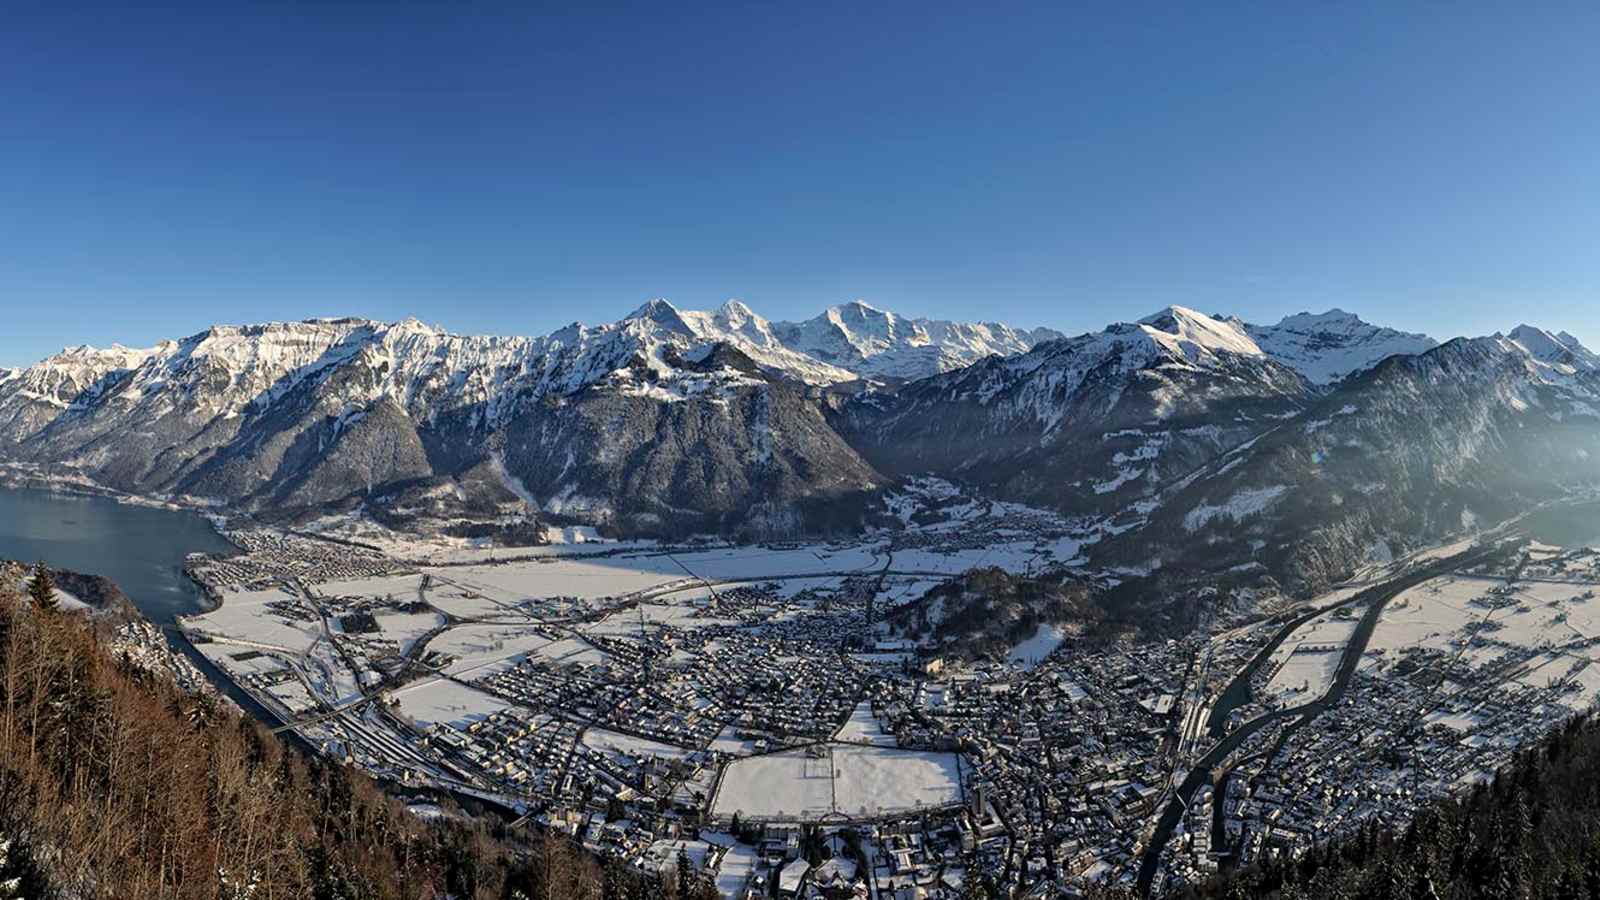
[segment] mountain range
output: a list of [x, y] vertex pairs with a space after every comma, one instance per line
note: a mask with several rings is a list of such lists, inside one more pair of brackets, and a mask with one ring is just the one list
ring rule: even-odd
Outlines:
[[859, 527], [883, 490], [907, 475], [933, 473], [1005, 498], [1113, 521], [1095, 554], [1131, 571], [1261, 570], [1298, 589], [1314, 587], [1370, 557], [1501, 518], [1595, 480], [1600, 450], [1600, 359], [1570, 335], [1521, 326], [1508, 334], [1444, 342], [1375, 325], [1338, 310], [1261, 325], [1173, 306], [1140, 320], [1069, 338], [1050, 329], [907, 318], [855, 301], [801, 322], [770, 322], [737, 300], [704, 312], [653, 299], [619, 321], [532, 337], [459, 336], [420, 323], [330, 319], [215, 328], [145, 349], [73, 347], [28, 368], [0, 371], [0, 460], [27, 470], [78, 477], [115, 490], [281, 519], [357, 510], [400, 528], [475, 534], [528, 518], [589, 523], [643, 535], [702, 530], [759, 538]]

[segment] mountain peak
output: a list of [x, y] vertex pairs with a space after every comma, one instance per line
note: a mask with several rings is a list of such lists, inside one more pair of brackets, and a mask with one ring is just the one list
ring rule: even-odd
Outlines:
[[729, 299], [717, 309], [716, 314], [736, 326], [748, 320], [759, 318], [749, 306], [737, 299]]
[[900, 319], [894, 313], [879, 309], [859, 299], [830, 307], [823, 313], [822, 318], [838, 327], [850, 328], [859, 327], [867, 323], [883, 323], [882, 327], [893, 328], [893, 324]]
[[1245, 326], [1247, 332], [1267, 354], [1297, 370], [1313, 383], [1331, 384], [1357, 372], [1365, 371], [1389, 356], [1420, 354], [1438, 345], [1427, 335], [1400, 331], [1370, 324], [1354, 313], [1335, 307], [1323, 313], [1303, 312], [1285, 317], [1275, 326]]
[[693, 337], [694, 332], [680, 314], [678, 309], [666, 299], [656, 298], [648, 301], [626, 316], [623, 321], [649, 321], [661, 326], [669, 331]]
[[663, 298], [652, 298], [628, 314], [624, 319], [632, 319], [653, 318], [659, 315], [666, 314], [676, 315], [678, 310], [671, 302]]
[[1338, 307], [1334, 307], [1322, 313], [1314, 313], [1306, 311], [1283, 317], [1276, 327], [1301, 329], [1324, 328], [1332, 326], [1367, 326], [1368, 324], [1357, 315]]
[[1153, 313], [1138, 320], [1136, 324], [1146, 324], [1150, 325], [1167, 324], [1171, 322], [1197, 318], [1212, 319], [1213, 317], [1184, 306], [1174, 304], [1165, 307]]
[[414, 316], [409, 316], [391, 325], [392, 329], [403, 334], [414, 334], [437, 335], [446, 333], [441, 327], [429, 325]]
[[1192, 360], [1199, 353], [1227, 352], [1247, 356], [1261, 356], [1263, 351], [1236, 320], [1225, 320], [1184, 307], [1174, 305], [1141, 319], [1138, 324], [1148, 335], [1167, 348]]
[[1600, 367], [1600, 359], [1575, 338], [1565, 332], [1558, 336], [1534, 326], [1522, 324], [1511, 331], [1506, 337], [1539, 362], [1555, 365], [1569, 365], [1589, 369]]

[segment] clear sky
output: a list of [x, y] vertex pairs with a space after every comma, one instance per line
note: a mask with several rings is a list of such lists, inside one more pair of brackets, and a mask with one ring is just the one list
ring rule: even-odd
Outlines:
[[353, 2], [211, 3], [121, 4], [100, 10], [9, 4], [0, 37], [0, 365], [29, 362], [70, 343], [147, 343], [225, 322], [352, 314], [390, 319], [411, 315], [464, 332], [542, 333], [568, 322], [613, 320], [653, 295], [704, 308], [736, 296], [771, 318], [798, 318], [855, 297], [910, 315], [994, 319], [1081, 332], [1175, 303], [1261, 321], [1333, 306], [1439, 337], [1506, 330], [1523, 320], [1600, 341], [1600, 5], [1540, 3], [986, 4], [660, 4], [542, 11], [534, 4]]

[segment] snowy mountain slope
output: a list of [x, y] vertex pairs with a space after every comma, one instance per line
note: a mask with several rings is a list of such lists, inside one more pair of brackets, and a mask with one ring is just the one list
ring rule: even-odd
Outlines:
[[687, 332], [704, 341], [728, 343], [764, 367], [790, 376], [809, 384], [826, 385], [848, 382], [860, 378], [864, 373], [835, 365], [787, 345], [775, 333], [773, 324], [756, 314], [740, 301], [730, 301], [714, 311], [674, 311]]
[[1042, 340], [1061, 336], [1047, 329], [1019, 330], [996, 323], [965, 323], [907, 318], [876, 309], [860, 301], [830, 308], [815, 318], [801, 323], [768, 321], [736, 299], [710, 311], [681, 310], [659, 298], [646, 303], [623, 320], [647, 320], [665, 330], [705, 343], [728, 343], [765, 368], [811, 385], [833, 385], [865, 378], [913, 379], [959, 368], [990, 355], [1009, 355], [1024, 352]]
[[1152, 499], [1150, 523], [1099, 548], [1105, 559], [1182, 571], [1219, 571], [1258, 563], [1293, 590], [1312, 590], [1350, 574], [1370, 553], [1403, 550], [1461, 531], [1476, 522], [1496, 522], [1578, 487], [1600, 484], [1600, 372], [1573, 366], [1568, 357], [1586, 358], [1588, 351], [1566, 337], [1558, 353], [1521, 328], [1519, 341], [1506, 336], [1453, 340], [1421, 355], [1393, 357], [1334, 388], [1303, 414], [1222, 455]]
[[710, 355], [681, 363], [689, 373], [704, 373], [704, 381], [683, 375], [668, 389], [650, 386], [627, 371], [616, 373], [606, 385], [533, 406], [510, 423], [502, 437], [504, 463], [551, 512], [597, 521], [625, 521], [633, 529], [656, 533], [673, 527], [765, 537], [797, 534], [804, 525], [827, 524], [828, 515], [807, 524], [807, 502], [826, 497], [829, 505], [849, 505], [849, 499], [876, 489], [884, 480], [830, 428], [818, 406], [791, 382], [767, 380], [753, 362], [733, 348], [721, 344]]
[[1529, 325], [1524, 324], [1513, 329], [1506, 338], [1520, 347], [1534, 360], [1562, 374], [1569, 374], [1573, 372], [1592, 372], [1600, 369], [1600, 357], [1585, 347], [1573, 336], [1565, 332], [1556, 335]]
[[1297, 370], [1314, 384], [1327, 385], [1358, 372], [1365, 371], [1391, 355], [1417, 355], [1438, 345], [1427, 335], [1407, 333], [1367, 323], [1356, 316], [1337, 308], [1322, 314], [1299, 313], [1285, 318], [1273, 326], [1243, 325], [1244, 329], [1262, 350], [1280, 362]]
[[156, 350], [134, 350], [115, 345], [105, 350], [84, 346], [69, 348], [30, 367], [0, 371], [0, 448], [36, 431], [74, 403], [91, 401], [106, 389], [111, 380], [142, 362]]
[[1139, 322], [1114, 325], [1101, 332], [1047, 342], [1020, 356], [986, 359], [967, 368], [910, 383], [896, 392], [867, 392], [842, 407], [836, 416], [840, 429], [882, 471], [897, 474], [930, 472], [984, 484], [1009, 499], [1075, 509], [1112, 509], [1131, 502], [1298, 411], [1311, 398], [1312, 388], [1298, 374], [1267, 356], [1239, 325], [1179, 307], [1171, 307]]
[[991, 355], [1006, 356], [1024, 352], [1043, 341], [1061, 337], [1060, 333], [1047, 329], [1020, 330], [996, 323], [962, 323], [924, 319], [908, 319], [858, 301], [831, 307], [816, 317], [802, 322], [774, 322], [767, 328], [779, 343], [791, 350], [869, 378], [915, 379], [961, 368]]
[[[847, 481], [854, 489], [875, 484], [877, 475], [834, 437], [818, 436], [813, 421], [789, 422], [804, 413], [804, 399], [764, 406], [751, 398], [795, 390], [739, 353], [701, 338], [668, 304], [648, 304], [638, 314], [598, 327], [571, 326], [541, 338], [463, 337], [409, 321], [392, 324], [346, 319], [219, 327], [145, 351], [66, 353], [0, 381], [0, 410], [7, 411], [7, 457], [72, 468], [112, 488], [144, 494], [184, 496], [248, 510], [295, 510], [361, 502], [413, 503], [420, 493], [441, 517], [463, 509], [490, 516], [521, 503], [507, 480], [484, 477], [491, 453], [517, 425], [548, 420], [550, 411], [611, 396], [637, 420], [640, 409], [686, 407], [672, 414], [703, 428], [715, 420], [724, 433], [775, 434], [768, 452], [703, 458], [705, 477], [719, 488], [701, 497], [695, 521], [743, 510], [770, 496], [776, 502], [808, 496], [808, 485], [825, 496]], [[548, 459], [529, 450], [506, 457], [511, 477], [548, 488], [540, 503], [553, 503], [588, 482], [558, 483], [549, 473], [518, 470], [517, 460]], [[608, 521], [664, 490], [632, 481], [628, 501], [607, 504]], [[576, 456], [592, 456], [596, 445], [562, 445], [567, 436], [551, 433], [550, 445]], [[675, 446], [690, 445], [689, 436], [663, 433], [660, 439]], [[623, 453], [608, 464], [628, 470], [639, 462]], [[781, 471], [782, 490], [771, 490], [768, 476]]]

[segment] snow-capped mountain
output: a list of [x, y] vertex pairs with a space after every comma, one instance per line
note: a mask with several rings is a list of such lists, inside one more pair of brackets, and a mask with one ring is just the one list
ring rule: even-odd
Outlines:
[[682, 310], [658, 298], [643, 305], [623, 320], [646, 319], [669, 331], [706, 343], [729, 343], [765, 368], [813, 385], [832, 385], [864, 378], [906, 380], [929, 376], [962, 367], [990, 355], [1004, 356], [1024, 352], [1041, 341], [1059, 337], [1059, 333], [1044, 328], [1021, 330], [997, 323], [962, 323], [925, 319], [908, 319], [858, 301], [831, 308], [805, 322], [771, 322], [734, 299], [711, 311]]
[[1419, 354], [1437, 346], [1437, 342], [1425, 335], [1403, 332], [1367, 323], [1353, 314], [1334, 309], [1322, 314], [1302, 313], [1286, 317], [1274, 326], [1243, 325], [1244, 329], [1262, 350], [1277, 360], [1297, 370], [1314, 384], [1327, 385], [1358, 372], [1365, 371], [1390, 356]]
[[[301, 510], [358, 502], [415, 515], [473, 513], [489, 518], [526, 495], [547, 512], [579, 510], [593, 519], [645, 526], [691, 515], [697, 525], [762, 505], [769, 521], [782, 520], [796, 499], [837, 494], [875, 485], [878, 476], [832, 433], [800, 386], [762, 369], [727, 345], [700, 338], [665, 304], [649, 304], [633, 316], [597, 327], [574, 325], [538, 338], [458, 336], [409, 320], [393, 324], [346, 319], [218, 327], [144, 351], [70, 351], [0, 381], [8, 457], [72, 468], [109, 487], [143, 494], [176, 495], [248, 509]], [[575, 424], [604, 408], [604, 421]], [[565, 460], [534, 472], [522, 466]]]
[[[934, 472], [1001, 496], [1076, 513], [1115, 513], [1143, 524], [1106, 546], [1121, 564], [1146, 565], [1150, 539], [1183, 542], [1196, 533], [1242, 554], [1229, 565], [1276, 560], [1331, 577], [1377, 542], [1402, 545], [1471, 517], [1498, 518], [1556, 490], [1600, 479], [1600, 359], [1569, 334], [1531, 328], [1429, 348], [1432, 340], [1371, 325], [1339, 310], [1262, 327], [1173, 306], [1140, 320], [1069, 338], [993, 325], [912, 320], [851, 303], [801, 323], [769, 322], [740, 302], [695, 312], [655, 299], [615, 322], [532, 337], [459, 336], [421, 323], [331, 319], [214, 328], [143, 350], [72, 348], [28, 368], [0, 371], [0, 459], [133, 492], [282, 516], [358, 508], [387, 521], [428, 529], [479, 528], [527, 511], [655, 533], [700, 529], [773, 535], [857, 521], [863, 501], [894, 476]], [[1254, 523], [1288, 529], [1295, 542], [1270, 537]]]
[[872, 310], [885, 334], [861, 326], [849, 334], [857, 351], [831, 362], [783, 341], [783, 330], [735, 300], [711, 312], [680, 310], [665, 300], [652, 300], [616, 322], [593, 326], [576, 324], [539, 337], [461, 336], [411, 320], [393, 323], [341, 318], [214, 328], [146, 350], [74, 348], [26, 369], [0, 371], [0, 450], [7, 458], [71, 470], [111, 488], [255, 510], [301, 511], [355, 503], [405, 519], [492, 518], [526, 500], [546, 515], [567, 515], [642, 529], [697, 527], [727, 529], [754, 520], [769, 530], [799, 527], [813, 498], [837, 498], [875, 486], [882, 479], [831, 429], [810, 390], [884, 372], [926, 374], [984, 355], [1025, 349], [1034, 335], [999, 326], [910, 320]]
[[1392, 357], [1321, 396], [1307, 411], [1220, 455], [1150, 499], [1150, 524], [1111, 543], [1104, 551], [1129, 564], [1190, 573], [1259, 566], [1293, 588], [1310, 591], [1350, 573], [1360, 562], [1507, 518], [1578, 487], [1600, 483], [1600, 372], [1591, 353], [1574, 339], [1523, 327], [1506, 336], [1455, 339], [1422, 354]]
[[108, 377], [120, 374], [138, 365], [157, 350], [131, 350], [116, 344], [107, 350], [83, 346], [69, 348], [30, 367], [0, 371], [0, 447], [36, 431], [73, 404], [91, 402], [104, 389]]
[[1020, 356], [988, 358], [966, 368], [914, 382], [894, 392], [870, 392], [857, 397], [837, 414], [841, 429], [876, 466], [892, 474], [931, 472], [985, 484], [1007, 498], [1084, 510], [1111, 508], [1145, 494], [1297, 411], [1310, 400], [1314, 390], [1299, 374], [1266, 355], [1239, 323], [1172, 306], [1138, 322], [1113, 325], [1103, 331], [1047, 342]]
[[780, 343], [791, 350], [866, 377], [909, 380], [962, 368], [988, 356], [1007, 356], [1024, 352], [1041, 342], [1063, 336], [1045, 327], [1022, 331], [999, 323], [963, 323], [925, 319], [908, 319], [858, 301], [832, 307], [806, 322], [773, 322], [767, 330]]
[[681, 311], [658, 299], [633, 313], [674, 319], [674, 325], [698, 340], [708, 342], [723, 342], [735, 347], [762, 366], [812, 385], [831, 385], [855, 380], [867, 373], [838, 366], [787, 345], [776, 336], [774, 324], [763, 318], [739, 301], [730, 301], [713, 311]]
[[1592, 372], [1600, 368], [1600, 357], [1588, 349], [1575, 337], [1565, 332], [1556, 335], [1529, 325], [1523, 324], [1512, 330], [1507, 338], [1524, 350], [1534, 360], [1564, 374], [1571, 372]]

